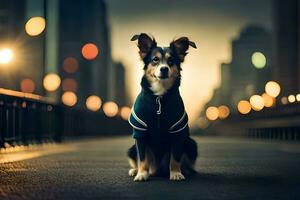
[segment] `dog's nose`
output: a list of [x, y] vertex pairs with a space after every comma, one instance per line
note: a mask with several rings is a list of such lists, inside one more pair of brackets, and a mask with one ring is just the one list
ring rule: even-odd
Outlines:
[[167, 73], [169, 69], [167, 68], [169, 67], [161, 67], [160, 69], [161, 73], [165, 74], [166, 73]]

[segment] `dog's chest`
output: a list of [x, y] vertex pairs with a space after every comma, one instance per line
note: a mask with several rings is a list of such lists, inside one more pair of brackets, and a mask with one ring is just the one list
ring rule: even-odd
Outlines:
[[129, 121], [135, 130], [141, 129], [140, 130], [141, 133], [143, 131], [151, 134], [160, 135], [167, 135], [173, 132], [181, 129], [183, 130], [187, 125], [187, 121], [188, 121], [187, 117], [182, 100], [180, 96], [162, 97], [158, 96], [147, 96], [144, 94], [140, 94], [136, 100], [133, 108]]

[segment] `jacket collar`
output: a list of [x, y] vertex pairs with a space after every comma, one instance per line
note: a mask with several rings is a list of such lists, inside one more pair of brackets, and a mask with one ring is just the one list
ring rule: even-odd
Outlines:
[[[163, 98], [167, 96], [178, 95], [179, 95], [179, 88], [181, 80], [179, 77], [174, 83], [172, 87], [163, 95], [162, 96]], [[155, 98], [159, 96], [157, 94], [156, 96], [150, 88], [150, 85], [145, 76], [144, 75], [141, 81], [141, 85], [143, 93], [144, 92], [148, 95], [153, 96]]]

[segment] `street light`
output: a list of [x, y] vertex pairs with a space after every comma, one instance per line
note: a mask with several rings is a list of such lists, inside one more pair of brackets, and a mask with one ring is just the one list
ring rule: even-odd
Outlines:
[[264, 103], [265, 105], [263, 98], [261, 96], [257, 95], [254, 95], [250, 97], [250, 103], [253, 110], [258, 111], [262, 110], [264, 107]]
[[93, 96], [89, 96], [86, 100], [86, 107], [90, 110], [95, 112], [99, 110], [100, 109], [102, 104], [102, 100], [100, 99], [101, 98], [95, 95], [91, 95]]
[[207, 119], [211, 120], [212, 121], [217, 120], [219, 116], [219, 111], [217, 107], [211, 106], [207, 108], [206, 111], [206, 115]]
[[276, 97], [280, 94], [280, 90], [281, 90], [280, 86], [277, 82], [273, 81], [269, 81], [265, 86], [265, 90], [268, 95], [275, 98]]
[[115, 102], [111, 101], [110, 102], [106, 102], [103, 106], [103, 110], [106, 116], [109, 117], [115, 117], [118, 113], [118, 106]]
[[5, 48], [3, 49], [1, 49], [0, 52], [0, 64], [6, 64], [12, 61], [13, 57], [13, 51], [11, 49]]
[[266, 65], [266, 58], [264, 54], [260, 52], [255, 52], [252, 54], [251, 61], [252, 59], [252, 63], [254, 66], [255, 67], [259, 69], [264, 68]]
[[251, 110], [251, 105], [248, 101], [244, 100], [241, 100], [241, 102], [240, 100], [238, 104], [237, 108], [238, 106], [238, 111], [242, 114], [248, 114]]

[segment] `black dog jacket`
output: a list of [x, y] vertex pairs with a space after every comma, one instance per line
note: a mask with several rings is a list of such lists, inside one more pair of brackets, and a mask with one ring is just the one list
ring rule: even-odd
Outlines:
[[158, 96], [154, 95], [152, 91], [148, 88], [142, 87], [142, 90], [139, 94], [136, 99], [133, 107], [128, 121], [133, 128], [133, 138], [137, 139], [141, 138], [150, 137], [161, 138], [159, 139], [167, 138], [173, 135], [181, 136], [184, 137], [188, 136], [188, 117], [185, 111], [184, 105], [181, 97], [179, 91], [178, 85], [175, 85], [162, 96]]

